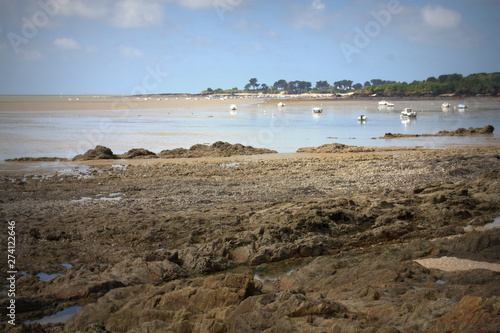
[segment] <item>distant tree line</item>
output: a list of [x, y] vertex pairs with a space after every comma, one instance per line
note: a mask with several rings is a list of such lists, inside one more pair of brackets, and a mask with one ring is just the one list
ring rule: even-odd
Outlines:
[[242, 91], [235, 87], [229, 90], [224, 90], [220, 88], [214, 89], [208, 88], [200, 94], [207, 94], [205, 95], [216, 94], [220, 94], [224, 93], [229, 94], [249, 92], [274, 93], [284, 92], [290, 94], [298, 94], [311, 92], [314, 93], [329, 93], [344, 92], [349, 90], [353, 91], [354, 90], [364, 88], [360, 83], [353, 85], [353, 80], [345, 80], [334, 82], [332, 86], [326, 81], [317, 81], [314, 87], [311, 82], [298, 80], [292, 81], [288, 81], [281, 79], [277, 81], [272, 85], [262, 84], [258, 83], [257, 78], [251, 78]]
[[288, 81], [281, 79], [277, 81], [272, 85], [260, 84], [256, 78], [251, 78], [242, 91], [235, 87], [231, 89], [224, 90], [220, 88], [215, 89], [209, 88], [201, 93], [206, 95], [215, 94], [228, 94], [257, 92], [264, 93], [277, 93], [284, 92], [290, 94], [313, 93], [340, 93], [350, 91], [354, 91], [360, 95], [373, 95], [373, 94], [390, 96], [399, 95], [424, 95], [453, 94], [468, 95], [485, 94], [498, 95], [500, 87], [500, 73], [479, 73], [464, 77], [460, 74], [445, 74], [438, 77], [430, 77], [423, 81], [414, 81], [410, 83], [374, 79], [367, 81], [363, 84], [359, 83], [353, 84], [353, 80], [345, 80], [335, 81], [331, 85], [325, 80], [316, 82], [314, 88], [311, 82], [298, 80], [292, 81]]
[[445, 74], [438, 77], [430, 77], [423, 81], [414, 81], [410, 83], [402, 82], [384, 82], [384, 84], [373, 84], [369, 86], [365, 86], [363, 90], [358, 92], [360, 95], [370, 95], [374, 94], [388, 96], [408, 96], [452, 94], [467, 96], [477, 95], [478, 94], [491, 95], [495, 96], [499, 94], [500, 86], [500, 73], [479, 73], [469, 75], [465, 77], [460, 74]]

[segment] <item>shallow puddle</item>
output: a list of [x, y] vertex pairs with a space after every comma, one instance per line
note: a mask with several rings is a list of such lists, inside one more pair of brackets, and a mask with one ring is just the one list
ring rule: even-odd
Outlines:
[[70, 202], [82, 202], [92, 200], [115, 201], [117, 201], [122, 200], [122, 199], [125, 194], [123, 193], [112, 193], [108, 196], [106, 197], [102, 195], [105, 195], [101, 193], [96, 196], [96, 198], [88, 197], [83, 197], [79, 199], [70, 200]]
[[283, 277], [291, 274], [295, 269], [291, 269], [291, 270], [285, 272], [279, 271], [262, 272], [256, 273], [254, 275], [254, 279], [263, 282], [266, 280], [273, 281], [277, 280]]
[[41, 281], [46, 282], [51, 280], [59, 276], [63, 277], [65, 275], [63, 274], [58, 273], [52, 274], [48, 274], [41, 272], [36, 275], [37, 276], [38, 276], [40, 280]]
[[26, 321], [25, 324], [39, 324], [43, 325], [48, 324], [53, 324], [64, 323], [74, 315], [82, 309], [82, 307], [80, 306], [72, 306], [74, 307], [69, 307], [52, 315], [41, 318], [42, 319]]
[[476, 227], [469, 225], [465, 227], [464, 228], [465, 231], [468, 231], [477, 229], [492, 228], [499, 228], [500, 226], [500, 216], [497, 216], [493, 221], [493, 222], [488, 223], [481, 227]]
[[485, 228], [489, 228], [500, 227], [500, 216], [499, 216], [495, 218], [493, 222], [489, 223], [484, 225]]
[[310, 258], [303, 258], [299, 259], [285, 260], [284, 261], [259, 265], [258, 267], [239, 266], [229, 270], [229, 272], [240, 274], [253, 274], [253, 278], [262, 282], [267, 281], [274, 281], [282, 278], [289, 275], [298, 269], [310, 263], [314, 259]]

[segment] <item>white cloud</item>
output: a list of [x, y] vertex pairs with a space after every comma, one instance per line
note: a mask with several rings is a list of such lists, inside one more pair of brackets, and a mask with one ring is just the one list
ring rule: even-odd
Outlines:
[[270, 28], [262, 32], [262, 37], [267, 38], [274, 39], [279, 37], [278, 33], [274, 30], [274, 29]]
[[242, 0], [173, 0], [173, 2], [174, 2], [182, 6], [192, 9], [204, 9], [214, 7], [218, 5], [221, 6], [233, 6], [241, 4]]
[[65, 1], [59, 8], [60, 13], [65, 16], [76, 16], [91, 19], [101, 19], [106, 17], [109, 13], [107, 6], [107, 1], [94, 1], [72, 0], [70, 1]]
[[141, 28], [161, 25], [164, 17], [164, 9], [161, 4], [153, 1], [149, 2], [134, 0], [121, 0], [115, 4], [113, 14], [109, 20], [110, 24], [116, 27], [123, 28]]
[[209, 47], [214, 45], [218, 42], [212, 37], [207, 35], [195, 35], [185, 40], [185, 44], [191, 48], [192, 49], [204, 49], [205, 47]]
[[459, 27], [462, 19], [462, 15], [458, 12], [450, 9], [446, 9], [439, 5], [428, 5], [421, 10], [421, 16], [425, 24], [431, 27], [439, 28], [452, 29]]
[[326, 8], [326, 5], [325, 4], [320, 1], [322, 0], [313, 0], [311, 5], [314, 9], [318, 10], [322, 10]]
[[392, 16], [391, 22], [386, 29], [390, 32], [403, 36], [411, 42], [426, 45], [432, 45], [444, 47], [461, 48], [476, 47], [484, 43], [485, 39], [484, 35], [476, 27], [463, 23], [462, 16], [459, 12], [439, 6], [427, 6], [423, 8], [409, 7], [402, 7], [401, 13]]
[[71, 0], [64, 3], [59, 9], [61, 15], [70, 17], [73, 16], [97, 20], [102, 20], [113, 26], [120, 28], [141, 28], [161, 25], [164, 17], [164, 2], [170, 2], [170, 0], [151, 0], [147, 1], [133, 0], [120, 0], [116, 1], [104, 0]]
[[20, 54], [22, 54], [23, 59], [28, 61], [32, 61], [37, 60], [43, 57], [43, 55], [40, 51], [36, 50], [32, 50], [20, 49]]
[[307, 28], [315, 30], [325, 30], [335, 24], [339, 17], [340, 12], [333, 11], [326, 8], [326, 4], [319, 0], [314, 0], [308, 3], [300, 2], [293, 3], [285, 13], [291, 21], [291, 25], [296, 29]]
[[251, 42], [243, 44], [237, 45], [232, 49], [237, 53], [244, 54], [254, 54], [266, 52], [268, 51], [268, 48], [257, 41], [253, 42]]
[[143, 56], [143, 52], [140, 50], [139, 49], [128, 46], [121, 45], [119, 49], [121, 55], [127, 58], [139, 58]]
[[257, 31], [262, 27], [259, 23], [250, 21], [245, 17], [241, 17], [238, 21], [238, 22], [235, 23], [234, 28], [241, 32], [246, 33], [253, 33]]
[[58, 39], [54, 40], [53, 44], [59, 48], [66, 50], [77, 50], [81, 48], [80, 44], [76, 41], [74, 39], [68, 38], [56, 38]]

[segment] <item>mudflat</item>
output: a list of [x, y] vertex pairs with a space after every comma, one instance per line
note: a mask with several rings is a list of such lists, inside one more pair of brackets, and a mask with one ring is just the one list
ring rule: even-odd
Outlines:
[[[38, 171], [26, 171], [24, 163], [12, 163], [0, 173], [0, 211], [3, 221], [16, 221], [16, 305], [17, 327], [2, 323], [0, 329], [14, 331], [36, 329], [41, 332], [85, 331], [100, 332], [246, 332], [278, 331], [317, 332], [379, 331], [394, 332], [499, 331], [500, 275], [495, 268], [500, 262], [500, 230], [496, 228], [473, 229], [491, 223], [500, 213], [500, 145], [453, 149], [373, 149], [328, 153], [272, 154], [259, 156], [84, 161], [38, 164]], [[460, 258], [483, 263], [478, 269], [460, 270], [425, 267], [422, 259]], [[83, 308], [63, 324], [21, 324], [28, 320], [35, 320], [77, 305]], [[1, 247], [6, 254], [7, 236], [3, 231]], [[58, 275], [47, 281], [41, 280], [41, 273]], [[3, 292], [0, 302], [5, 307], [10, 300]], [[73, 172], [63, 172], [54, 165], [70, 168]]]
[[90, 110], [124, 110], [147, 109], [176, 108], [201, 107], [218, 107], [223, 106], [229, 109], [229, 104], [233, 103], [238, 105], [241, 103], [256, 103], [260, 100], [255, 96], [246, 96], [240, 100], [238, 97], [229, 100], [218, 98], [207, 98], [203, 96], [177, 95], [168, 96], [162, 95], [149, 95], [147, 96], [41, 96], [0, 96], [0, 110], [7, 111], [67, 111]]

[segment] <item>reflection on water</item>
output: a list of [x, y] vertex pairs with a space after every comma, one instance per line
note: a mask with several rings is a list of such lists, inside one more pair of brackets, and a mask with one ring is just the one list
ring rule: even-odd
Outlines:
[[[335, 142], [362, 146], [412, 146], [437, 147], [447, 144], [460, 144], [481, 143], [486, 139], [476, 137], [428, 138], [388, 140], [372, 139], [384, 136], [386, 132], [412, 134], [436, 133], [441, 130], [454, 130], [461, 127], [482, 127], [490, 124], [499, 129], [500, 103], [490, 102], [451, 101], [452, 107], [443, 113], [440, 101], [398, 101], [392, 108], [379, 108], [377, 101], [335, 101], [322, 103], [323, 113], [312, 113], [315, 102], [287, 103], [285, 107], [279, 107], [275, 104], [259, 104], [255, 101], [238, 106], [238, 111], [229, 111], [230, 100], [223, 106], [210, 106], [210, 102], [193, 101], [192, 105], [187, 104], [182, 107], [165, 107], [160, 109], [43, 111], [24, 111], [6, 110], [0, 111], [0, 159], [29, 156], [33, 157], [54, 156], [70, 158], [100, 144], [109, 147], [117, 154], [123, 153], [132, 148], [146, 148], [157, 153], [165, 149], [181, 147], [187, 148], [198, 143], [212, 143], [219, 140], [273, 149], [283, 153], [296, 151], [298, 147], [315, 146]], [[407, 106], [418, 112], [417, 119], [400, 119], [400, 113]], [[460, 111], [452, 106], [464, 102], [470, 107]], [[360, 114], [367, 116], [368, 121], [359, 123], [358, 118]], [[487, 139], [497, 141], [500, 137], [497, 133]], [[327, 137], [337, 137], [334, 141]]]

